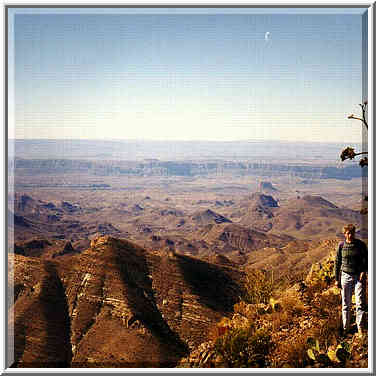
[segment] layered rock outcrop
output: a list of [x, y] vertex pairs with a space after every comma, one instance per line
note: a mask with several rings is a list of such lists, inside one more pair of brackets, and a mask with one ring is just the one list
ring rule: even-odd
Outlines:
[[91, 241], [90, 248], [80, 254], [68, 255], [50, 260], [45, 260], [17, 255], [10, 257], [10, 284], [16, 293], [14, 305], [10, 305], [9, 326], [14, 328], [14, 367], [172, 367], [194, 347], [204, 341], [211, 326], [224, 315], [230, 311], [242, 292], [240, 287], [242, 274], [233, 269], [219, 266], [181, 255], [152, 253], [127, 241], [105, 236]]

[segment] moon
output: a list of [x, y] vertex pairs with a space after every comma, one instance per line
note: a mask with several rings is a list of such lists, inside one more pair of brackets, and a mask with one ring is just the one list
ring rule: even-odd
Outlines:
[[270, 32], [268, 30], [265, 34], [265, 41], [268, 41], [270, 36]]

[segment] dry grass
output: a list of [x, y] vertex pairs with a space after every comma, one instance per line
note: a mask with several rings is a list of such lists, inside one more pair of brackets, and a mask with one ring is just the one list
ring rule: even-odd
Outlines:
[[292, 341], [281, 343], [278, 346], [277, 353], [281, 354], [280, 358], [274, 360], [273, 367], [278, 368], [301, 368], [305, 367], [309, 363], [309, 359], [307, 353], [308, 348], [307, 341], [308, 336], [304, 335], [296, 338]]
[[274, 312], [270, 315], [270, 319], [272, 326], [272, 330], [274, 333], [279, 331], [291, 323], [291, 318], [288, 312], [284, 310], [278, 312]]
[[245, 291], [246, 289], [245, 299], [247, 303], [257, 304], [260, 303], [268, 303], [272, 295], [274, 288], [274, 278], [272, 273], [268, 273], [261, 270], [251, 269], [246, 272], [246, 276]]
[[300, 299], [296, 294], [292, 293], [284, 296], [281, 300], [282, 309], [287, 313], [289, 317], [297, 316], [301, 315], [304, 309], [304, 305]]

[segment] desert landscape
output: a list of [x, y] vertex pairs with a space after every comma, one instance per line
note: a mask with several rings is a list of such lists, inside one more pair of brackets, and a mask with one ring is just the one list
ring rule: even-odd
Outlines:
[[357, 332], [353, 305], [350, 328], [341, 328], [341, 291], [336, 284], [334, 267], [337, 247], [343, 239], [343, 225], [355, 224], [357, 237], [368, 244], [368, 98], [369, 22], [373, 5], [317, 7], [311, 4], [277, 7], [214, 5], [99, 6], [85, 4], [68, 6], [5, 5], [6, 71], [6, 183], [7, 262], [8, 266], [6, 367], [30, 372], [41, 368], [99, 371], [103, 369], [220, 369], [264, 368], [271, 369], [355, 368], [364, 371], [369, 367], [367, 319], [363, 333]]
[[[304, 282], [316, 264], [333, 257], [344, 224], [355, 223], [359, 239], [368, 240], [365, 193], [367, 172], [354, 163], [337, 161], [341, 146], [331, 144], [287, 145], [274, 144], [272, 158], [268, 144], [229, 145], [225, 148], [217, 143], [201, 145], [200, 155], [189, 155], [188, 150], [194, 150], [194, 144], [160, 143], [156, 149], [145, 143], [124, 143], [72, 141], [69, 149], [60, 141], [26, 141], [15, 141], [15, 158], [9, 158], [8, 195], [9, 326], [14, 345], [14, 367], [159, 367], [232, 366], [225, 357], [212, 349], [203, 356], [199, 349], [223, 338], [217, 333], [224, 319], [239, 313], [239, 303], [246, 301], [250, 275], [257, 271], [273, 277], [275, 299]], [[259, 366], [295, 366], [285, 361], [275, 362], [279, 355], [274, 354], [275, 364], [265, 355]], [[118, 150], [140, 150], [130, 159], [119, 159]], [[306, 356], [303, 365], [312, 366], [313, 360]], [[275, 328], [274, 334], [283, 333], [281, 328]], [[243, 156], [233, 156], [240, 149]], [[261, 315], [254, 322], [266, 319]], [[333, 281], [332, 275], [327, 289]]]

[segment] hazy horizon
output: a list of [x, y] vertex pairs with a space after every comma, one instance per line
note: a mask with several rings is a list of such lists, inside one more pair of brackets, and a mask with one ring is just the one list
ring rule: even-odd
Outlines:
[[69, 140], [50, 139], [46, 140], [31, 139], [21, 139], [17, 140], [10, 140], [8, 147], [8, 153], [11, 158], [42, 159], [87, 159], [136, 160], [152, 158], [152, 159], [185, 160], [210, 159], [247, 160], [272, 160], [287, 163], [298, 161], [310, 161], [315, 163], [334, 164], [343, 165], [339, 156], [342, 149], [347, 146], [352, 146], [359, 150], [362, 145], [341, 143], [270, 141], [259, 140], [227, 141], [182, 141], [138, 140], [91, 140], [87, 139]]

